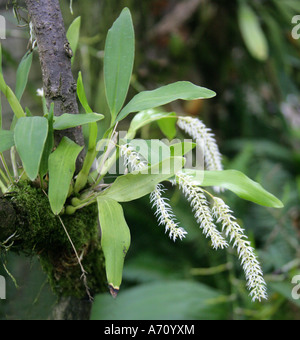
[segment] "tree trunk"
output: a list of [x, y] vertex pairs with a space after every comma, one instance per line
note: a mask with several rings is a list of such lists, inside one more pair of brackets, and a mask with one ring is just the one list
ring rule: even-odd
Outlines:
[[[48, 107], [53, 101], [54, 105], [54, 114], [57, 116], [66, 113], [78, 114], [78, 107], [76, 99], [76, 85], [71, 70], [71, 56], [59, 3], [59, 0], [25, 0], [37, 43], [43, 79], [43, 87]], [[84, 320], [89, 319], [92, 304], [90, 301], [78, 299], [73, 297], [62, 298], [54, 309], [50, 318], [57, 320], [61, 319], [76, 320]], [[16, 212], [13, 203], [4, 198], [0, 200], [0, 226], [2, 221], [9, 221], [13, 225], [16, 221]], [[84, 144], [81, 128], [75, 128], [57, 132], [55, 139], [57, 145], [62, 137], [66, 136], [75, 142], [80, 145]], [[78, 171], [83, 163], [83, 153], [78, 157], [77, 166]]]
[[[66, 37], [66, 33], [59, 3], [59, 0], [25, 0], [37, 43], [43, 79], [43, 87], [48, 108], [53, 101], [54, 105], [54, 114], [57, 116], [67, 113], [78, 114], [78, 106], [76, 98], [76, 85], [71, 70], [71, 57], [69, 44]], [[56, 131], [55, 140], [57, 145], [62, 137], [66, 136], [81, 146], [84, 145], [84, 141], [81, 128], [75, 128], [62, 131]], [[83, 162], [83, 153], [78, 157], [77, 170]]]

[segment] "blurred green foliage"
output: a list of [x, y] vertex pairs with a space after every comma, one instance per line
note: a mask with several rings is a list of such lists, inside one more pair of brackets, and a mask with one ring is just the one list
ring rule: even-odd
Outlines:
[[[155, 88], [160, 85], [184, 79], [217, 91], [217, 97], [208, 101], [196, 101], [186, 104], [176, 101], [176, 111], [199, 117], [215, 132], [224, 160], [225, 169], [238, 169], [261, 184], [285, 203], [283, 209], [267, 209], [242, 200], [227, 191], [223, 195], [257, 250], [268, 286], [269, 300], [262, 303], [252, 303], [245, 288], [244, 276], [234, 252], [222, 251], [215, 252], [199, 230], [188, 205], [177, 190], [169, 189], [170, 202], [181, 224], [189, 233], [185, 240], [174, 244], [157, 224], [147, 198], [124, 204], [127, 223], [131, 226], [132, 242], [125, 264], [123, 286], [118, 298], [114, 300], [108, 295], [96, 296], [92, 318], [149, 319], [300, 319], [299, 300], [291, 299], [292, 277], [300, 273], [300, 211], [299, 204], [300, 182], [300, 96], [300, 41], [292, 38], [292, 18], [300, 12], [299, 2], [295, 0], [235, 1], [222, 0], [196, 1], [187, 0], [181, 11], [177, 8], [183, 1], [176, 0], [102, 0], [73, 1], [73, 16], [70, 11], [70, 2], [65, 0], [61, 2], [67, 28], [76, 16], [81, 16], [81, 30], [79, 44], [73, 65], [74, 75], [82, 71], [89, 102], [94, 112], [107, 113], [102, 76], [104, 39], [108, 29], [124, 6], [129, 7], [133, 16], [136, 35], [136, 58], [130, 96], [137, 90]], [[7, 301], [0, 301], [0, 318], [46, 318], [54, 300], [35, 261], [21, 260], [15, 256], [7, 259], [7, 267], [21, 287], [17, 289], [9, 282]], [[253, 56], [242, 32], [239, 11], [241, 5], [250, 6], [267, 46], [267, 60], [258, 60]], [[160, 130], [155, 123], [143, 129], [140, 135], [144, 139], [161, 137]], [[120, 129], [128, 127], [130, 116], [122, 124]], [[0, 273], [10, 281], [6, 272], [1, 268]], [[189, 8], [188, 2], [196, 4]]]

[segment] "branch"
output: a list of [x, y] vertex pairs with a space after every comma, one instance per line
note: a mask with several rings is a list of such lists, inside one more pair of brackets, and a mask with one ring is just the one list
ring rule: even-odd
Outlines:
[[[72, 75], [71, 66], [70, 51], [59, 3], [59, 0], [25, 0], [33, 27], [35, 36], [37, 43], [42, 72], [44, 93], [49, 107], [52, 101], [54, 104], [54, 112], [56, 116], [62, 115], [64, 113], [78, 114], [78, 106], [76, 98], [76, 84]], [[56, 141], [57, 145], [62, 137], [66, 136], [81, 146], [84, 145], [84, 141], [81, 128], [75, 128], [57, 132]], [[83, 160], [82, 154], [80, 162], [82, 164]]]

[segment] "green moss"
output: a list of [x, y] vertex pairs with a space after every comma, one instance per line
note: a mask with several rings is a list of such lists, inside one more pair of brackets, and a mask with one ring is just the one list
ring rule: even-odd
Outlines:
[[[40, 189], [34, 187], [27, 183], [21, 183], [13, 189], [11, 201], [12, 200], [17, 210], [20, 211], [16, 225], [18, 238], [17, 236], [14, 245], [14, 250], [23, 252], [31, 256], [38, 254], [43, 270], [47, 273], [50, 285], [55, 293], [59, 296], [74, 296], [83, 299], [86, 295], [86, 288], [81, 278], [82, 274], [77, 258], [70, 242], [62, 225], [57, 216], [52, 213], [48, 199], [44, 192]], [[87, 274], [87, 284], [92, 294], [104, 291], [106, 288], [105, 279], [104, 262], [100, 244], [100, 232], [98, 224], [97, 211], [97, 204], [78, 210], [74, 215], [62, 215], [61, 217], [71, 239], [76, 249], [78, 254], [82, 259], [82, 264]]]

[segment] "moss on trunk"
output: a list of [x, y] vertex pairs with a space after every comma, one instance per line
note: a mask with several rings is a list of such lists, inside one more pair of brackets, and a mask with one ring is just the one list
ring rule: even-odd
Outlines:
[[[82, 272], [73, 248], [59, 219], [52, 213], [48, 199], [45, 193], [40, 189], [34, 187], [27, 182], [23, 182], [14, 187], [11, 192], [6, 198], [14, 207], [17, 212], [17, 217], [15, 223], [10, 225], [10, 230], [5, 230], [5, 236], [0, 234], [0, 243], [5, 241], [5, 239], [11, 235], [15, 235], [9, 240], [14, 242], [10, 251], [21, 252], [31, 256], [38, 256], [43, 269], [48, 276], [49, 282], [55, 294], [60, 297], [65, 296], [70, 297], [75, 297], [81, 299], [86, 297], [86, 288], [82, 279]], [[98, 225], [97, 208], [96, 204], [79, 210], [73, 215], [60, 215], [81, 260], [81, 262], [86, 272], [87, 282], [90, 292], [93, 295], [106, 290], [106, 282], [102, 282], [105, 277], [104, 260], [100, 244], [100, 230]]]

